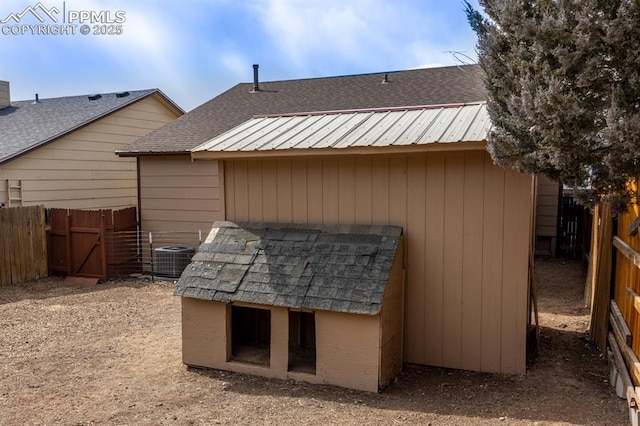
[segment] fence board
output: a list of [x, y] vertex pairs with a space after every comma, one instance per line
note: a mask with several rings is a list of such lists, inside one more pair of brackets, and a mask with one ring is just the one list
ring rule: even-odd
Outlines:
[[113, 277], [141, 271], [141, 264], [139, 252], [137, 212], [136, 207], [116, 211], [108, 210], [82, 210], [50, 209], [51, 227], [49, 231], [50, 265], [51, 271], [56, 271], [79, 277], [96, 278], [105, 281]]
[[27, 207], [0, 208], [0, 287], [45, 277], [47, 274], [47, 254], [44, 206], [29, 206]]

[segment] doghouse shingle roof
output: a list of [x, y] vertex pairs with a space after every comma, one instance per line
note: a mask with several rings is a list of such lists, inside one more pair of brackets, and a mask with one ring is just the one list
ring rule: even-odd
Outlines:
[[180, 296], [228, 303], [233, 301], [296, 308], [303, 308], [372, 315], [379, 314], [384, 292], [396, 254], [402, 228], [394, 226], [332, 225], [235, 224], [228, 222], [216, 222], [210, 234], [178, 281], [175, 295]]

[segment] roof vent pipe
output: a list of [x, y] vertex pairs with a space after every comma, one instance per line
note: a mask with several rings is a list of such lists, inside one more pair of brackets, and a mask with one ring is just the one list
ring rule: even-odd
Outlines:
[[253, 92], [256, 92], [260, 90], [259, 88], [259, 84], [258, 71], [259, 65], [257, 64], [253, 64], [253, 73], [254, 81]]
[[389, 81], [387, 72], [386, 74], [385, 72], [384, 77], [382, 83], [383, 84], [387, 84]]
[[39, 96], [36, 92], [35, 97], [35, 99], [33, 103], [34, 104], [38, 104], [42, 102], [39, 100]]
[[10, 93], [10, 83], [7, 81], [1, 81], [0, 79], [0, 109], [3, 108], [11, 106]]

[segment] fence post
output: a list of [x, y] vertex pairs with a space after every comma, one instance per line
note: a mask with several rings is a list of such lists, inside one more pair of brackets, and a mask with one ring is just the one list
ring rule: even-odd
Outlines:
[[103, 209], [101, 216], [100, 227], [100, 234], [101, 256], [102, 272], [101, 277], [101, 281], [105, 282], [109, 279], [108, 275], [107, 264], [107, 254], [106, 231], [106, 219], [105, 214]]
[[150, 230], [149, 235], [149, 244], [150, 256], [151, 272], [152, 282], [155, 283], [154, 268], [153, 248], [152, 232]]
[[67, 275], [72, 275], [75, 273], [73, 265], [72, 248], [71, 233], [72, 221], [72, 217], [69, 210], [67, 210], [67, 213], [65, 225], [65, 244], [67, 263], [67, 269], [66, 271]]

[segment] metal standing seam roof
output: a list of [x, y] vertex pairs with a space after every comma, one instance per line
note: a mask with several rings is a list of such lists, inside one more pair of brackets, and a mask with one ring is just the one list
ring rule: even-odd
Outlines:
[[393, 226], [281, 224], [237, 224], [230, 222], [215, 222], [211, 232], [179, 279], [174, 295], [226, 303], [240, 302], [283, 307], [313, 309], [369, 315], [377, 315], [380, 311], [383, 297], [402, 235], [402, 227]]
[[416, 107], [381, 110], [307, 113], [287, 115], [255, 117], [193, 149], [191, 153], [204, 152], [240, 152], [303, 149], [374, 147], [421, 145], [440, 143], [473, 142], [485, 141], [491, 125], [485, 102], [471, 104]]

